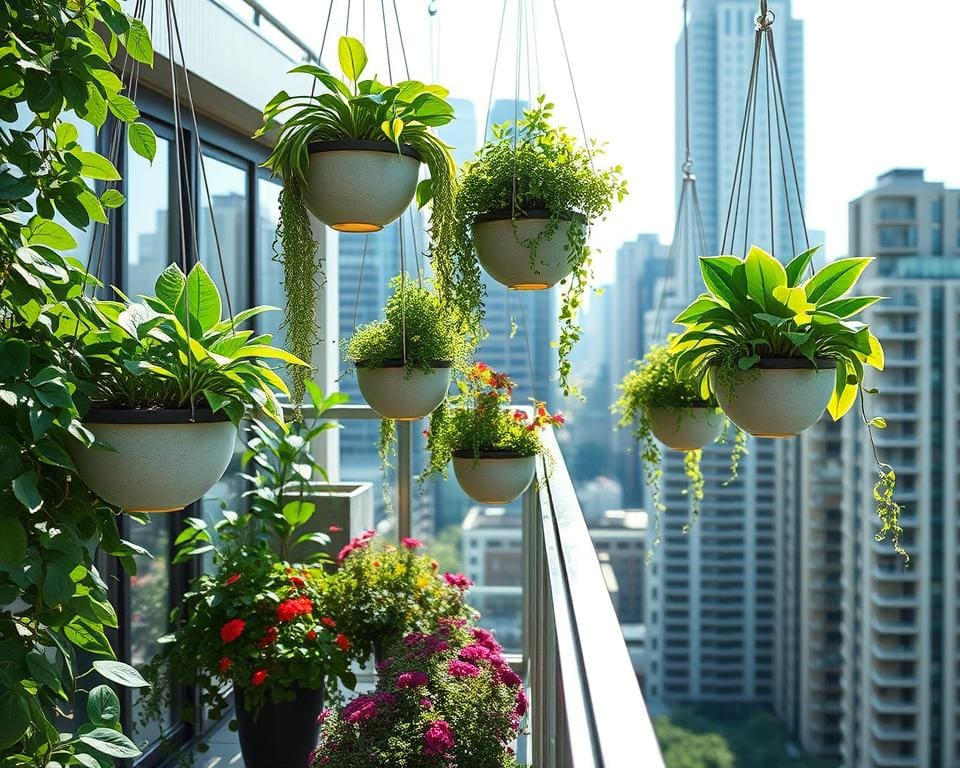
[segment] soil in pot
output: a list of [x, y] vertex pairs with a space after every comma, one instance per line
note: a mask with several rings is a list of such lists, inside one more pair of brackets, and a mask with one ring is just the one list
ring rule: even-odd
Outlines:
[[829, 402], [834, 387], [836, 362], [832, 359], [818, 358], [816, 369], [806, 358], [763, 358], [757, 367], [744, 371], [710, 369], [711, 385], [721, 407], [733, 423], [755, 437], [778, 438], [795, 436], [811, 426], [822, 416]]
[[545, 210], [531, 210], [514, 222], [508, 209], [478, 216], [473, 223], [473, 237], [479, 260], [485, 271], [499, 282], [515, 290], [540, 290], [550, 288], [572, 272], [568, 248], [569, 228], [585, 226], [580, 218], [573, 217], [560, 223], [553, 235], [539, 243], [532, 266], [529, 243], [539, 237], [549, 222], [550, 212]]
[[482, 504], [497, 505], [508, 504], [521, 495], [529, 486], [534, 478], [536, 469], [535, 456], [524, 456], [511, 452], [497, 452], [481, 453], [478, 458], [471, 452], [454, 452], [453, 463], [455, 476], [464, 492], [472, 499]]
[[421, 160], [417, 152], [411, 146], [401, 145], [399, 152], [396, 145], [388, 141], [343, 141], [313, 142], [308, 149], [310, 158], [304, 192], [304, 201], [308, 209], [322, 222], [341, 232], [364, 233], [378, 231], [401, 215], [415, 196]]
[[168, 512], [182, 509], [200, 498], [216, 484], [225, 472], [234, 454], [237, 430], [226, 415], [198, 408], [192, 413], [187, 409], [152, 410], [142, 409], [117, 410], [92, 409], [83, 423], [101, 442], [114, 449], [87, 448], [78, 441], [71, 441], [68, 448], [81, 478], [101, 498], [127, 512]]
[[450, 362], [435, 361], [431, 370], [427, 372], [417, 369], [409, 372], [402, 361], [394, 360], [379, 368], [366, 367], [361, 360], [356, 363], [358, 385], [366, 403], [383, 418], [398, 420], [415, 420], [429, 415], [443, 402], [449, 387], [451, 375]]
[[323, 708], [323, 690], [296, 689], [294, 701], [273, 702], [268, 696], [259, 712], [255, 716], [245, 709], [242, 689], [234, 688], [234, 697], [239, 740], [245, 768], [308, 768], [310, 755], [317, 745], [320, 727], [316, 719]]
[[680, 451], [698, 450], [713, 442], [719, 437], [723, 422], [722, 416], [714, 407], [697, 407], [679, 408], [653, 407], [648, 410], [651, 431], [658, 440], [670, 449]]

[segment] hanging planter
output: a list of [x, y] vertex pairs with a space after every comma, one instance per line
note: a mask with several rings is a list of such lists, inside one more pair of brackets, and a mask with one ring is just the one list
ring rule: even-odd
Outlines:
[[237, 431], [227, 415], [198, 408], [191, 417], [190, 409], [162, 410], [111, 410], [94, 408], [84, 420], [84, 425], [106, 449], [85, 446], [76, 440], [69, 444], [70, 454], [83, 481], [101, 498], [124, 511], [145, 513], [178, 511], [202, 497], [223, 475], [233, 455]]
[[575, 267], [569, 256], [572, 227], [582, 230], [572, 235], [574, 241], [585, 240], [585, 219], [581, 216], [569, 213], [559, 214], [559, 221], [552, 225], [550, 211], [544, 209], [526, 211], [522, 217], [514, 218], [508, 208], [498, 211], [477, 216], [474, 220], [472, 232], [479, 262], [486, 272], [499, 282], [515, 290], [538, 290], [550, 288], [568, 276]]
[[685, 407], [652, 407], [648, 409], [650, 428], [653, 434], [659, 441], [672, 450], [685, 451], [698, 450], [715, 441], [720, 436], [723, 423], [722, 414], [714, 407], [703, 406]]
[[811, 426], [823, 415], [834, 391], [837, 363], [834, 359], [816, 358], [815, 364], [805, 358], [761, 358], [754, 368], [744, 371], [737, 369], [712, 369], [710, 373], [710, 386], [726, 415], [737, 425], [755, 437], [779, 438], [795, 436]]
[[464, 380], [458, 382], [458, 394], [434, 413], [427, 434], [430, 463], [421, 476], [421, 482], [432, 475], [446, 476], [447, 466], [452, 459], [456, 478], [466, 494], [479, 503], [504, 505], [511, 502], [526, 490], [535, 476], [535, 458], [543, 449], [541, 433], [547, 425], [558, 426], [564, 423], [562, 414], [548, 414], [544, 403], [535, 402], [532, 415], [526, 409], [511, 409], [510, 404], [514, 384], [506, 374], [494, 372], [485, 363], [476, 363], [468, 369]]
[[274, 358], [290, 364], [303, 364], [285, 351], [269, 346], [270, 336], [254, 337], [252, 331], [239, 330], [243, 322], [267, 309], [255, 308], [223, 320], [219, 291], [201, 264], [197, 264], [186, 277], [177, 265], [169, 266], [156, 281], [156, 294], [142, 304], [95, 300], [90, 316], [82, 318], [80, 348], [90, 366], [93, 407], [83, 424], [102, 445], [89, 448], [76, 441], [69, 448], [81, 479], [106, 501], [127, 511], [160, 512], [179, 510], [203, 496], [222, 476], [232, 457], [238, 424], [248, 411], [258, 410], [282, 425], [282, 411], [274, 390], [287, 394], [286, 386], [260, 358]]
[[449, 245], [456, 251], [455, 263], [475, 258], [495, 280], [517, 290], [545, 289], [562, 281], [565, 286], [561, 299], [558, 350], [558, 380], [565, 395], [578, 391], [570, 380], [570, 354], [581, 332], [576, 319], [590, 276], [589, 230], [593, 223], [602, 218], [627, 193], [620, 167], [600, 168], [601, 146], [579, 147], [574, 137], [551, 124], [553, 107], [542, 95], [520, 120], [494, 128], [494, 137], [479, 150], [474, 160], [463, 164], [456, 201], [457, 230]]
[[409, 370], [407, 364], [398, 359], [387, 360], [375, 367], [364, 361], [356, 361], [357, 378], [360, 391], [366, 403], [384, 419], [399, 420], [415, 420], [429, 415], [442, 403], [447, 394], [451, 378], [451, 361], [432, 361], [428, 370], [417, 369]]
[[421, 157], [411, 145], [401, 144], [399, 148], [391, 141], [352, 140], [315, 141], [309, 145], [309, 161], [303, 193], [306, 206], [320, 221], [341, 232], [361, 233], [378, 231], [401, 215], [414, 198], [418, 181]]
[[472, 499], [482, 504], [495, 505], [506, 505], [518, 497], [529, 487], [535, 476], [535, 456], [524, 456], [516, 452], [506, 451], [482, 452], [475, 456], [470, 451], [460, 451], [453, 454], [452, 460], [455, 476], [462, 490]]

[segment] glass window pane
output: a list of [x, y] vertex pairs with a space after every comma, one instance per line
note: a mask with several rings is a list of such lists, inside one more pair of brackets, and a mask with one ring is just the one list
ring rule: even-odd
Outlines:
[[[256, 305], [271, 305], [282, 309], [285, 303], [283, 284], [283, 266], [275, 257], [274, 244], [279, 216], [279, 196], [282, 186], [272, 179], [260, 178], [257, 182], [257, 209], [255, 254], [256, 264]], [[282, 320], [282, 312], [273, 312], [258, 316], [258, 331], [274, 334], [274, 344], [282, 347], [285, 343], [285, 335], [280, 328]]]
[[123, 289], [132, 299], [141, 294], [152, 294], [157, 275], [172, 261], [170, 230], [169, 194], [170, 144], [168, 140], [158, 137], [156, 155], [152, 164], [132, 151], [127, 152], [127, 168], [126, 189], [128, 200], [124, 208], [126, 215], [126, 261], [124, 271], [125, 277]]
[[204, 153], [204, 165], [215, 217], [217, 231], [223, 263], [219, 262], [209, 207], [203, 180], [199, 181], [197, 226], [199, 233], [199, 251], [201, 260], [221, 291], [225, 317], [227, 308], [223, 277], [225, 273], [231, 302], [234, 313], [246, 307], [248, 302], [249, 270], [249, 201], [247, 193], [247, 171]]

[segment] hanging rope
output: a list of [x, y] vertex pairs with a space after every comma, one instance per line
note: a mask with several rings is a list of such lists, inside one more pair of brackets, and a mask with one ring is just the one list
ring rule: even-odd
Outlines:
[[489, 125], [493, 101], [494, 88], [496, 79], [497, 65], [499, 61], [507, 8], [507, 0], [503, 0], [502, 10], [493, 63], [489, 93], [484, 122], [484, 131], [483, 142], [485, 143], [490, 129]]
[[553, 0], [553, 7], [556, 20], [563, 53], [570, 82], [575, 105], [586, 151], [592, 168], [593, 164], [593, 158], [591, 146], [585, 126], [585, 123], [576, 86], [576, 83], [560, 16], [557, 0]]

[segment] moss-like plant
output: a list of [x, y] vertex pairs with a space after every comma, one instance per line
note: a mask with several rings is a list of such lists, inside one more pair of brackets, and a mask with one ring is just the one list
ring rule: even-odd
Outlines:
[[[264, 123], [255, 136], [280, 128], [276, 146], [264, 165], [283, 180], [285, 188], [281, 203], [278, 243], [285, 270], [284, 284], [287, 295], [287, 328], [292, 353], [308, 362], [317, 333], [315, 314], [317, 291], [322, 282], [322, 264], [316, 260], [317, 245], [312, 236], [302, 193], [310, 160], [309, 145], [318, 141], [355, 140], [388, 141], [397, 145], [413, 147], [430, 172], [417, 188], [417, 201], [420, 207], [432, 202], [430, 225], [432, 265], [445, 301], [458, 293], [460, 285], [474, 284], [476, 267], [465, 259], [465, 265], [453, 262], [453, 251], [445, 244], [451, 242], [454, 229], [455, 164], [449, 148], [430, 129], [451, 122], [455, 111], [446, 99], [447, 89], [410, 80], [392, 85], [361, 78], [367, 64], [367, 54], [359, 40], [345, 36], [339, 40], [338, 57], [344, 77], [338, 77], [322, 67], [306, 63], [291, 70], [291, 74], [307, 74], [316, 80], [309, 93], [293, 95], [281, 90], [264, 108]], [[298, 404], [303, 396], [303, 371], [293, 371], [293, 398]]]
[[[651, 492], [654, 511], [655, 535], [652, 551], [659, 545], [661, 537], [661, 516], [666, 510], [661, 491], [662, 469], [662, 450], [652, 431], [650, 409], [663, 408], [676, 415], [678, 422], [691, 417], [690, 409], [702, 408], [720, 411], [715, 397], [702, 398], [695, 380], [677, 378], [675, 373], [676, 357], [669, 344], [652, 346], [649, 351], [624, 378], [618, 388], [620, 395], [610, 410], [619, 416], [617, 428], [631, 428], [633, 437], [639, 446], [645, 481]], [[686, 492], [691, 500], [691, 519], [684, 527], [685, 534], [697, 519], [701, 502], [704, 497], [704, 480], [701, 469], [702, 449], [684, 451], [684, 469], [690, 484]], [[737, 429], [734, 437], [731, 458], [731, 480], [737, 477], [741, 458], [746, 452], [746, 434]], [[727, 442], [730, 424], [724, 416], [724, 426], [717, 442]]]
[[515, 222], [528, 211], [546, 209], [551, 213], [548, 223], [540, 235], [524, 244], [529, 248], [531, 267], [535, 264], [539, 246], [554, 236], [562, 224], [573, 219], [583, 221], [583, 226], [569, 226], [566, 248], [572, 273], [565, 283], [560, 312], [561, 331], [558, 346], [558, 368], [560, 385], [566, 395], [577, 391], [570, 381], [571, 367], [569, 356], [581, 333], [577, 317], [590, 276], [591, 250], [588, 243], [590, 226], [605, 215], [627, 193], [621, 167], [598, 168], [596, 164], [603, 147], [593, 142], [589, 148], [578, 146], [576, 139], [562, 128], [550, 125], [554, 106], [541, 96], [533, 108], [525, 110], [523, 118], [514, 125], [512, 120], [493, 128], [493, 137], [478, 152], [474, 160], [464, 164], [459, 179], [456, 208], [457, 216], [456, 247], [460, 261], [473, 255], [472, 225], [477, 216], [502, 210], [510, 211]]

